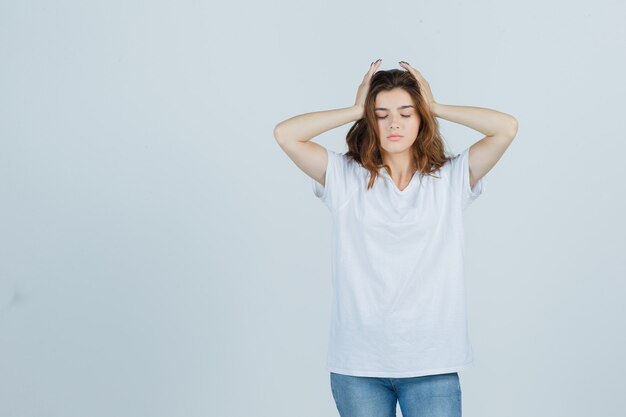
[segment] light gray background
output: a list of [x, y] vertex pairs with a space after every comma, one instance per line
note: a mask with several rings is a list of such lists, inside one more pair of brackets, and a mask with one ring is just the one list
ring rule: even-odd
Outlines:
[[[493, 108], [514, 115], [521, 124], [515, 141], [485, 180], [485, 191], [466, 213], [466, 264], [470, 334], [475, 354], [475, 367], [460, 373], [464, 416], [615, 416], [623, 413], [626, 275], [624, 132], [626, 5], [619, 1], [419, 2], [258, 2], [221, 3], [194, 1], [2, 1], [0, 12], [0, 416], [338, 416], [325, 366], [330, 308], [330, 216], [313, 194], [311, 182], [278, 147], [271, 132], [278, 122], [298, 114], [353, 105], [358, 85], [372, 60], [383, 58], [381, 69], [398, 68], [402, 59], [422, 71], [439, 103]], [[456, 154], [482, 137], [478, 131], [440, 120], [449, 149]], [[346, 125], [313, 139], [336, 151], [345, 151]]]

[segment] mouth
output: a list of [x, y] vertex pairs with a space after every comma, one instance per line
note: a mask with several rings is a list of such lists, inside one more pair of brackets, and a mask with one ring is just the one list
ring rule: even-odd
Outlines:
[[387, 137], [388, 140], [395, 141], [399, 140], [403, 137], [399, 135], [391, 135]]

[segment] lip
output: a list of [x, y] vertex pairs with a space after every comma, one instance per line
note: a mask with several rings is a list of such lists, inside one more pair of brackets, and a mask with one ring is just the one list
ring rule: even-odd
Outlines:
[[400, 135], [391, 135], [387, 137], [389, 139], [387, 140], [395, 141], [399, 140], [403, 137]]

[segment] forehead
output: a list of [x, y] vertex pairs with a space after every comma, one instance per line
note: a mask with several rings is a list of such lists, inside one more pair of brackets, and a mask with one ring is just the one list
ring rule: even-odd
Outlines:
[[377, 108], [396, 109], [401, 106], [412, 106], [412, 101], [409, 93], [402, 89], [397, 88], [389, 91], [382, 91], [377, 94], [375, 102], [375, 107]]

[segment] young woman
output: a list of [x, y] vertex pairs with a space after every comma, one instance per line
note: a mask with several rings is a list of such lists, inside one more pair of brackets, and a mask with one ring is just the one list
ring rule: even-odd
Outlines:
[[[428, 83], [420, 73], [403, 60], [399, 62], [403, 68], [377, 72], [381, 59], [372, 63], [359, 86], [354, 106], [299, 115], [279, 123], [273, 132], [280, 147], [299, 168], [312, 178], [313, 191], [332, 213], [332, 309], [327, 361], [333, 397], [341, 417], [394, 417], [399, 402], [403, 416], [461, 417], [461, 390], [458, 372], [473, 365], [473, 355], [467, 328], [463, 266], [463, 212], [484, 190], [483, 178], [503, 155], [517, 133], [517, 120], [510, 115], [486, 108], [445, 105], [435, 102]], [[436, 117], [465, 125], [486, 136], [455, 156], [447, 156]], [[329, 150], [310, 140], [318, 134], [354, 121], [346, 139], [349, 152], [342, 154]]]

